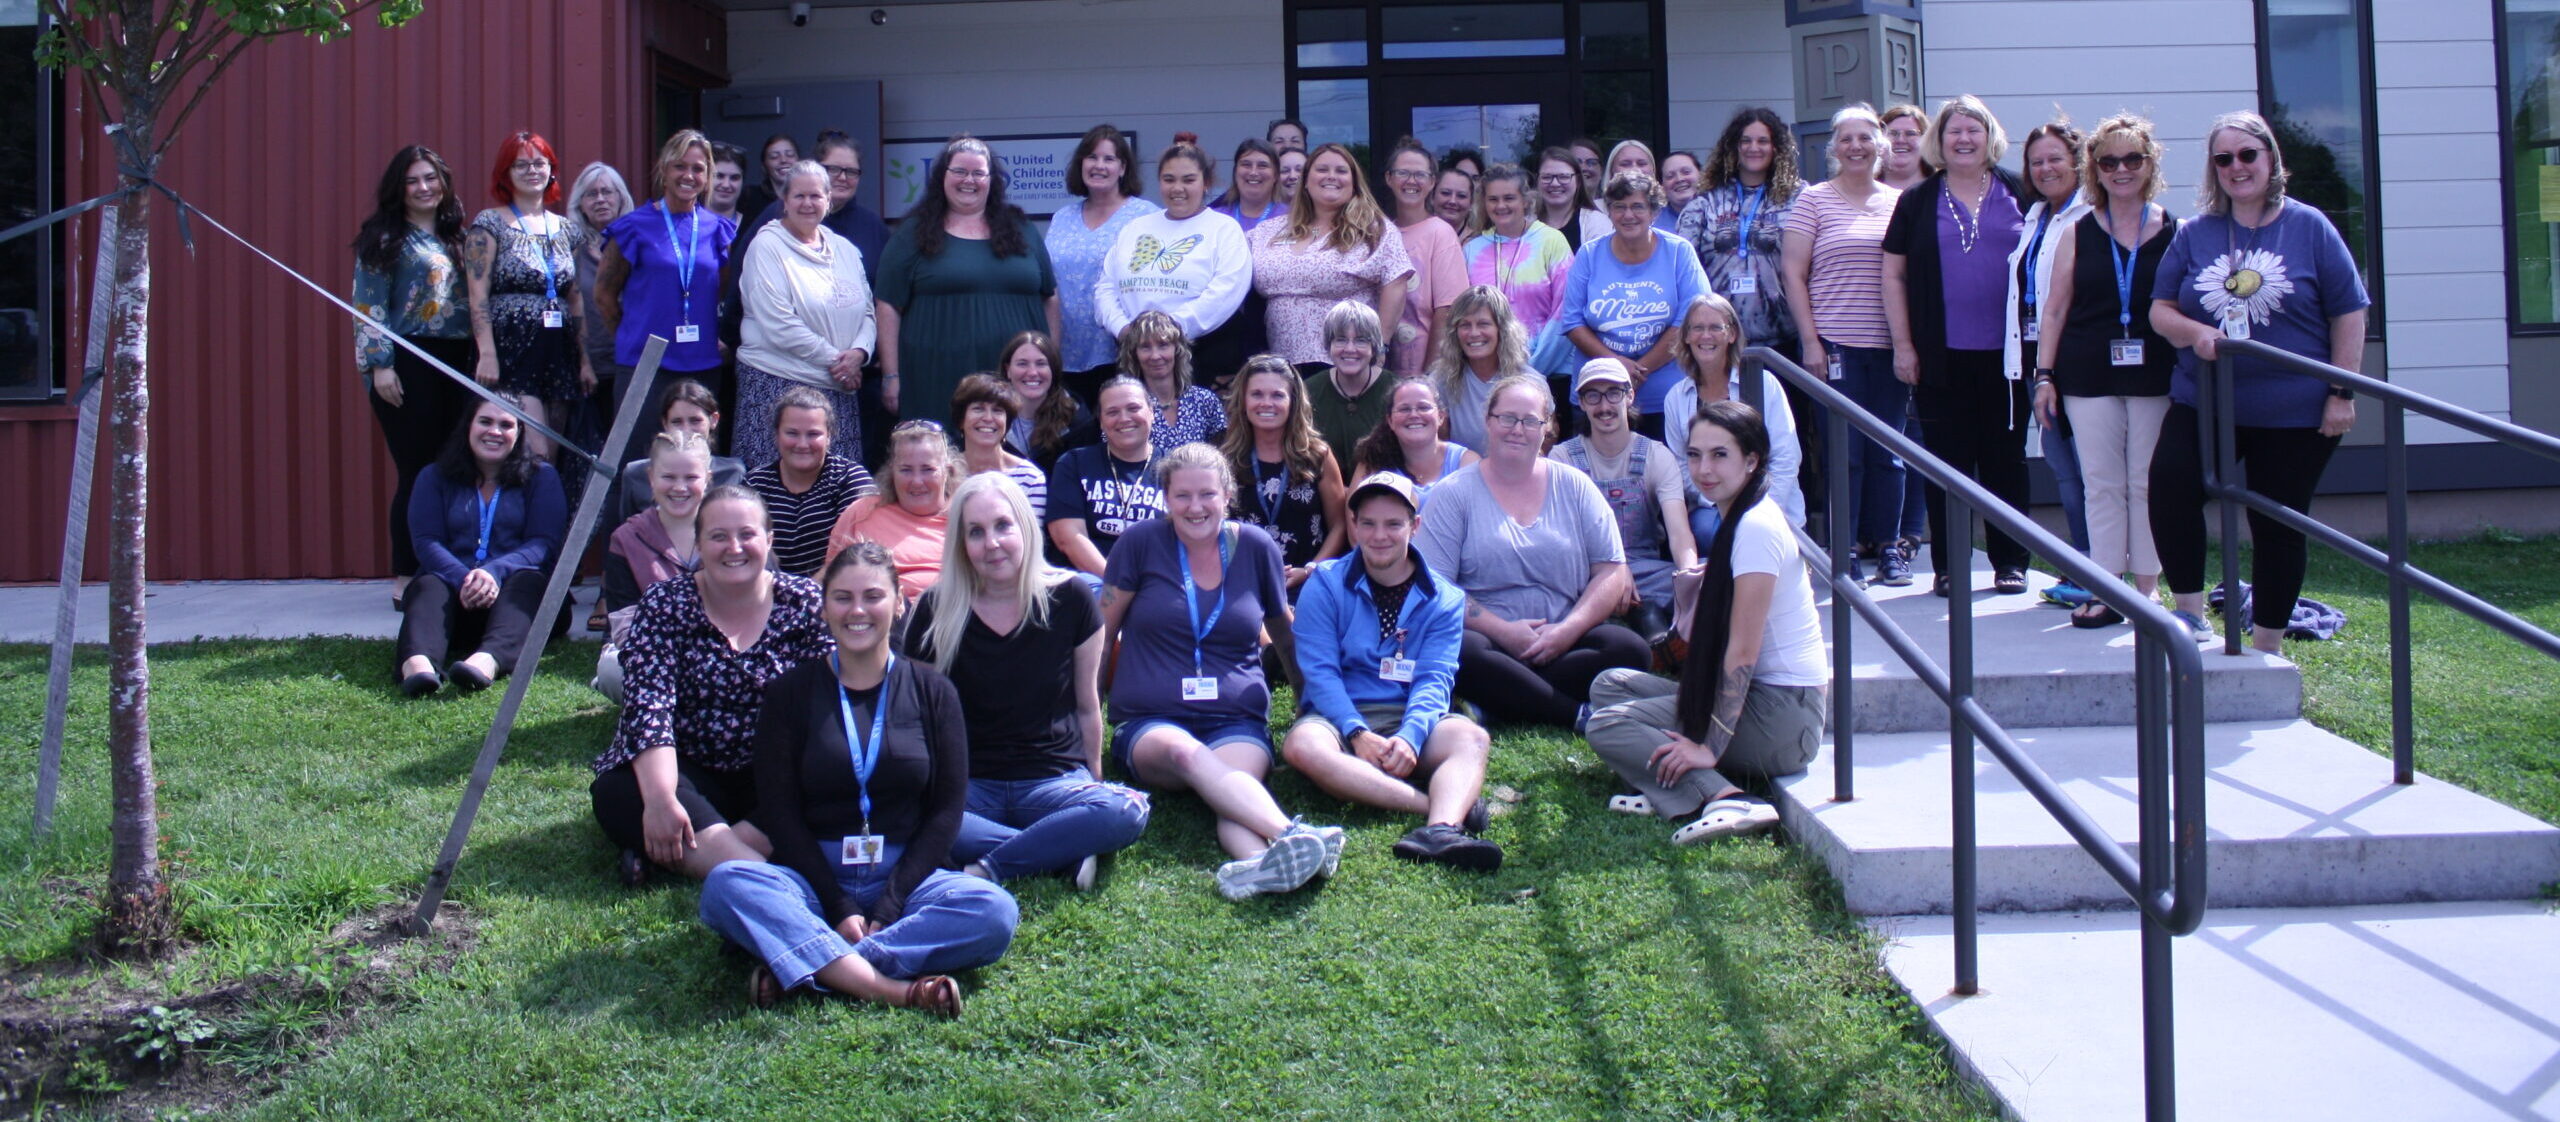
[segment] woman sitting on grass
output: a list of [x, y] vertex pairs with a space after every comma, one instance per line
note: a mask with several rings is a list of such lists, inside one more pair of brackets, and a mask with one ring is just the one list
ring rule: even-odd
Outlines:
[[1116, 727], [1112, 750], [1123, 771], [1147, 787], [1195, 790], [1216, 815], [1219, 841], [1233, 858], [1217, 871], [1218, 888], [1229, 899], [1295, 890], [1335, 865], [1343, 833], [1338, 827], [1314, 828], [1286, 816], [1263, 783], [1275, 758], [1269, 735], [1269, 690], [1260, 652], [1262, 631], [1286, 632], [1290, 618], [1279, 548], [1262, 530], [1226, 520], [1235, 486], [1226, 460], [1205, 443], [1178, 447], [1160, 461], [1165, 516], [1138, 524], [1118, 540], [1107, 561], [1101, 602], [1107, 664], [1114, 666], [1111, 711]]
[[1019, 917], [1015, 899], [996, 883], [943, 869], [963, 817], [968, 784], [968, 753], [959, 697], [947, 678], [919, 661], [896, 659], [889, 642], [901, 607], [894, 566], [886, 550], [866, 541], [841, 551], [824, 569], [825, 621], [837, 652], [786, 672], [765, 691], [754, 740], [758, 820], [771, 839], [772, 863], [745, 857], [720, 864], [704, 883], [698, 910], [703, 922], [760, 958], [749, 979], [750, 1000], [764, 1008], [803, 986], [951, 1017], [961, 1012], [961, 988], [947, 973], [991, 965], [1008, 949]]
[[610, 626], [593, 685], [617, 704], [623, 696], [619, 649], [643, 594], [662, 580], [689, 575], [697, 565], [696, 522], [712, 469], [709, 441], [698, 433], [679, 430], [657, 433], [646, 463], [651, 497], [647, 507], [629, 517], [612, 532], [605, 558], [599, 609], [608, 610]]
[[409, 524], [420, 571], [406, 588], [398, 649], [402, 691], [412, 698], [435, 692], [443, 683], [436, 665], [457, 647], [472, 652], [444, 667], [443, 673], [474, 689], [488, 686], [511, 668], [530, 630], [544, 590], [545, 568], [558, 554], [566, 523], [566, 502], [554, 468], [532, 456], [513, 413], [484, 400], [454, 432], [437, 463], [420, 473], [411, 491]]
[[1822, 733], [1829, 676], [1811, 589], [1786, 515], [1768, 498], [1769, 436], [1756, 410], [1734, 401], [1712, 401], [1702, 407], [1689, 432], [1690, 474], [1701, 492], [1725, 514], [1709, 548], [1699, 584], [1680, 590], [1690, 617], [1686, 661], [1677, 684], [1638, 670], [1607, 670], [1593, 683], [1588, 741], [1610, 768], [1642, 794], [1613, 797], [1611, 809], [1688, 821], [1671, 835], [1675, 845], [1767, 831], [1780, 821], [1774, 805], [1744, 793], [1731, 777], [1764, 779], [1803, 771], [1816, 753]]
[[889, 553], [898, 570], [901, 599], [910, 604], [940, 576], [948, 518], [948, 503], [958, 481], [953, 451], [940, 424], [929, 420], [904, 421], [892, 430], [886, 471], [891, 479], [889, 492], [856, 498], [836, 521], [829, 535], [828, 561], [857, 540], [881, 544]]
[[650, 862], [699, 880], [724, 860], [760, 860], [770, 849], [764, 835], [744, 820], [756, 805], [751, 738], [766, 685], [794, 666], [829, 654], [834, 646], [819, 617], [820, 591], [810, 580], [768, 569], [769, 523], [763, 499], [741, 486], [713, 489], [696, 517], [698, 570], [688, 577], [661, 581], [647, 592], [620, 650], [626, 701], [613, 743], [594, 763], [593, 812], [606, 835], [622, 848], [620, 875], [629, 886], [644, 882]]
[[1100, 610], [1086, 584], [1043, 560], [1036, 518], [1022, 489], [1008, 476], [989, 472], [965, 480], [952, 503], [952, 521], [938, 582], [918, 600], [902, 644], [904, 652], [949, 676], [968, 712], [969, 769], [968, 811], [953, 848], [953, 860], [969, 863], [964, 871], [994, 880], [1070, 870], [1079, 891], [1093, 886], [1099, 856], [1133, 844], [1148, 822], [1149, 804], [1144, 793], [1099, 781], [1104, 735], [1098, 683], [1103, 654]]

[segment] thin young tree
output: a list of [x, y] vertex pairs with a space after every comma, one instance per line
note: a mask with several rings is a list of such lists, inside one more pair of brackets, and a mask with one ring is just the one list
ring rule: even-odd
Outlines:
[[51, 69], [78, 73], [108, 126], [120, 173], [106, 388], [110, 447], [109, 624], [110, 665], [109, 738], [112, 778], [112, 857], [99, 941], [108, 953], [148, 957], [167, 949], [176, 931], [173, 898], [158, 857], [159, 826], [151, 746], [145, 602], [149, 387], [147, 366], [152, 190], [168, 150], [215, 83], [258, 41], [295, 33], [329, 41], [350, 32], [349, 17], [366, 12], [387, 29], [417, 16], [421, 0], [43, 0], [51, 25], [39, 43], [38, 62]]

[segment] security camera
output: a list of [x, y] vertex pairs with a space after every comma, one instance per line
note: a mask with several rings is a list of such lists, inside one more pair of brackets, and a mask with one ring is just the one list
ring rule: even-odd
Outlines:
[[794, 27], [806, 27], [810, 21], [811, 11], [811, 4], [806, 0], [795, 0], [789, 7], [789, 13], [791, 22]]
[[873, 9], [870, 14], [870, 21], [876, 26], [885, 26], [889, 21], [889, 14], [883, 9]]

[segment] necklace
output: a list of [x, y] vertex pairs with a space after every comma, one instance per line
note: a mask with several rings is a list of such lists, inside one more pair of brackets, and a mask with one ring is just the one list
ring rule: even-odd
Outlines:
[[1970, 254], [1978, 243], [1981, 229], [1981, 211], [1987, 199], [1991, 181], [1986, 175], [1983, 187], [1972, 204], [1970, 217], [1956, 198], [1951, 180], [1941, 192], [1955, 223], [1959, 252]]

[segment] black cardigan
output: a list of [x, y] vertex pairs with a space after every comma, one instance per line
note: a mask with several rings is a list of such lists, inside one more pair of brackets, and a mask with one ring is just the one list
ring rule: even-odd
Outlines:
[[[1884, 252], [1905, 257], [1906, 327], [1918, 358], [1920, 383], [1935, 388], [1948, 384], [1945, 292], [1935, 218], [1944, 189], [1945, 171], [1940, 171], [1899, 196], [1881, 245]], [[2026, 194], [2020, 179], [1996, 164], [1990, 171], [2007, 192], [2012, 205]]]
[[[802, 874], [818, 897], [824, 917], [831, 926], [856, 913], [818, 841], [858, 833], [861, 814], [838, 703], [841, 690], [830, 659], [812, 659], [783, 674], [767, 687], [758, 720], [755, 769], [758, 803], [751, 819], [773, 843], [772, 860]], [[882, 753], [870, 783], [872, 832], [904, 847], [881, 896], [866, 918], [883, 925], [900, 918], [908, 894], [946, 861], [962, 820], [967, 790], [968, 752], [960, 702], [951, 682], [928, 665], [901, 657], [880, 694], [892, 704]]]

